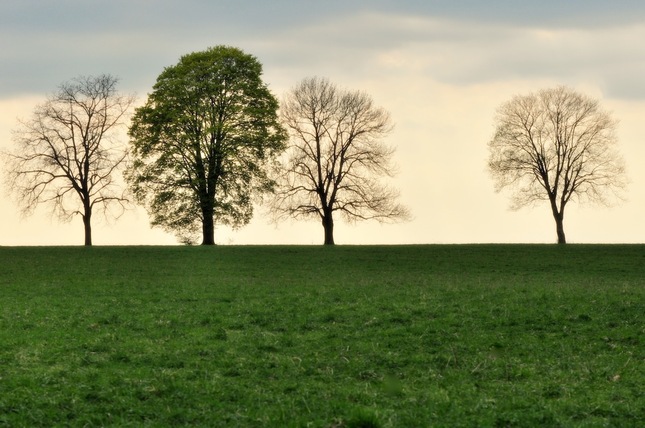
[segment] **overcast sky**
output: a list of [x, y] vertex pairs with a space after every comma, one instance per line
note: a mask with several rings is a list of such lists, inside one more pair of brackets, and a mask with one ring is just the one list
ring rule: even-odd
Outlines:
[[[414, 219], [404, 224], [382, 225], [376, 223], [336, 224], [337, 244], [467, 243], [472, 242], [555, 242], [555, 226], [547, 204], [510, 212], [508, 193], [495, 193], [486, 164], [496, 107], [513, 96], [562, 84], [596, 98], [619, 120], [618, 139], [631, 178], [626, 200], [611, 207], [569, 205], [564, 216], [568, 242], [645, 242], [645, 143], [645, 2], [639, 1], [606, 1], [584, 0], [552, 1], [492, 0], [488, 1], [376, 0], [371, 1], [243, 0], [5, 0], [0, 5], [0, 149], [9, 150], [17, 118], [28, 118], [36, 105], [63, 82], [80, 75], [112, 74], [120, 78], [120, 90], [138, 95], [141, 104], [164, 67], [175, 64], [182, 55], [220, 44], [236, 46], [257, 57], [264, 67], [264, 79], [278, 98], [304, 77], [319, 75], [345, 88], [366, 91], [391, 114], [396, 126], [386, 142], [398, 148], [395, 157], [399, 173], [392, 183], [401, 190], [401, 201], [409, 207]], [[44, 207], [31, 217], [21, 218], [17, 207], [4, 191], [0, 195], [0, 245], [69, 245], [82, 244], [82, 220], [60, 225]], [[236, 232], [221, 226], [215, 233], [219, 244], [319, 244], [324, 236], [319, 221], [271, 224], [259, 206], [252, 224]], [[95, 221], [94, 244], [175, 244], [174, 235], [149, 227], [146, 211], [137, 209], [110, 223]]]

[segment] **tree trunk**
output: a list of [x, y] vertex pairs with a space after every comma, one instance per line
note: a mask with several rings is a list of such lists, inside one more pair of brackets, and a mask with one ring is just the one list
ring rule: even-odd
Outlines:
[[563, 224], [563, 216], [561, 215], [557, 215], [556, 217], [555, 215], [556, 227], [558, 242], [558, 244], [566, 244], [566, 239]]
[[85, 214], [81, 217], [83, 218], [84, 228], [84, 245], [87, 246], [92, 246], [92, 241], [91, 218], [91, 209], [89, 212], [87, 208], [86, 207]]
[[203, 239], [201, 245], [215, 245], [214, 236], [214, 232], [215, 232], [213, 215], [212, 211], [205, 209], [203, 213], [203, 224], [202, 222]]
[[335, 245], [334, 240], [333, 232], [334, 228], [334, 224], [332, 214], [331, 212], [325, 214], [322, 220], [322, 224], [324, 229], [324, 245]]
[[550, 202], [554, 219], [556, 223], [556, 230], [557, 234], [558, 244], [566, 244], [566, 240], [563, 223], [564, 215], [564, 202], [559, 209], [554, 195], [550, 195]]

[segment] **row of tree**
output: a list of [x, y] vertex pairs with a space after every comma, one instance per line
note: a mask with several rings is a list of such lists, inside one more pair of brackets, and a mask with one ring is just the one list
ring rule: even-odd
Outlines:
[[[4, 153], [8, 186], [27, 214], [43, 203], [49, 205], [60, 219], [68, 220], [78, 214], [83, 219], [86, 246], [92, 244], [91, 221], [95, 212], [118, 217], [133, 201], [146, 207], [152, 224], [174, 233], [184, 242], [193, 242], [201, 230], [201, 244], [214, 245], [216, 223], [239, 227], [250, 222], [256, 202], [266, 201], [274, 218], [318, 218], [324, 226], [324, 244], [334, 244], [334, 220], [336, 212], [349, 221], [369, 219], [393, 221], [409, 219], [409, 211], [397, 202], [398, 193], [381, 180], [393, 174], [393, 148], [382, 142], [392, 129], [391, 117], [365, 93], [340, 89], [328, 80], [315, 77], [302, 80], [279, 103], [262, 79], [262, 67], [256, 58], [233, 47], [219, 46], [186, 55], [160, 74], [144, 105], [136, 109], [128, 127], [129, 145], [117, 139], [119, 127], [126, 126], [135, 97], [118, 93], [117, 79], [109, 75], [77, 78], [64, 84], [15, 131], [15, 150]], [[499, 189], [516, 185], [515, 208], [544, 199], [550, 201], [560, 243], [566, 242], [563, 227], [564, 207], [574, 197], [605, 201], [607, 192], [624, 187], [624, 164], [615, 149], [614, 122], [595, 101], [562, 87], [515, 98], [499, 108], [496, 133], [490, 144], [489, 167]], [[122, 170], [127, 186], [120, 186], [116, 174]]]
[[[41, 204], [49, 204], [60, 219], [68, 220], [78, 214], [82, 217], [85, 229], [85, 245], [92, 245], [91, 221], [95, 212], [119, 217], [132, 201], [142, 204], [147, 210], [153, 225], [175, 233], [182, 242], [193, 242], [200, 229], [202, 245], [215, 244], [215, 224], [241, 227], [252, 219], [254, 203], [271, 194], [269, 204], [276, 219], [290, 217], [319, 217], [324, 229], [325, 244], [334, 244], [333, 226], [335, 213], [340, 213], [347, 219], [400, 220], [407, 216], [407, 210], [396, 202], [397, 192], [379, 182], [381, 175], [390, 175], [393, 170], [390, 163], [394, 150], [381, 141], [391, 130], [389, 114], [375, 105], [367, 94], [339, 89], [326, 79], [309, 78], [302, 81], [285, 97], [282, 107], [262, 79], [262, 67], [256, 58], [232, 47], [220, 46], [183, 56], [176, 65], [166, 68], [159, 76], [145, 104], [135, 110], [128, 129], [129, 145], [121, 144], [115, 139], [119, 126], [125, 126], [134, 97], [118, 94], [117, 79], [109, 75], [77, 78], [61, 86], [15, 133], [16, 150], [5, 154], [7, 159], [6, 180], [27, 214]], [[123, 168], [127, 188], [117, 186], [116, 173]]]

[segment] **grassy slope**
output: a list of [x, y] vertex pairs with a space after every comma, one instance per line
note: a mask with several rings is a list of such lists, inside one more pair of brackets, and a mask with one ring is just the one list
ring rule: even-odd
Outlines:
[[343, 247], [190, 247], [0, 248], [0, 425], [184, 425], [263, 426], [337, 426], [640, 426], [644, 425], [645, 344], [645, 246], [579, 246], [466, 245], [457, 246]]

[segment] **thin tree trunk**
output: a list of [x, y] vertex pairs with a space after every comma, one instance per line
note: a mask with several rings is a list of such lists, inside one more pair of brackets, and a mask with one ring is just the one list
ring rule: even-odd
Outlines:
[[331, 212], [325, 214], [322, 220], [322, 224], [324, 229], [324, 245], [335, 245], [333, 233], [334, 229], [334, 224], [332, 214]]
[[87, 246], [92, 246], [92, 241], [91, 218], [91, 212], [86, 209], [85, 214], [82, 216], [84, 225], [84, 245]]
[[563, 224], [563, 215], [559, 215], [555, 217], [556, 225], [557, 236], [558, 240], [558, 244], [566, 244], [566, 239]]
[[558, 209], [556, 200], [554, 196], [550, 195], [550, 202], [554, 219], [556, 223], [556, 229], [558, 244], [566, 244], [566, 240], [563, 223], [564, 215], [564, 204]]

